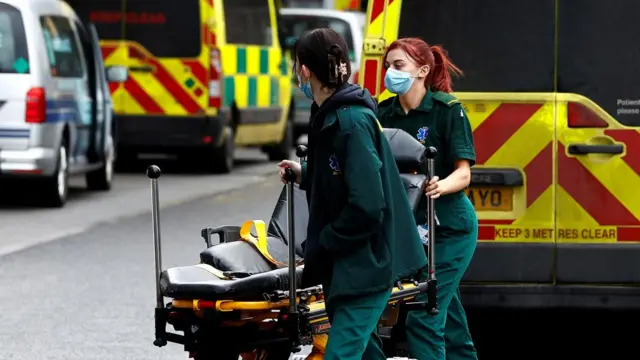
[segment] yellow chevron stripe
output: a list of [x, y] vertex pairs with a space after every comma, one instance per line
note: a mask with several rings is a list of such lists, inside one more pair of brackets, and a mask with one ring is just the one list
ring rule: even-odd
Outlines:
[[474, 131], [497, 109], [502, 102], [482, 102], [484, 111], [478, 111], [478, 107], [475, 105], [479, 102], [464, 102], [463, 100], [462, 105], [464, 108], [471, 125], [472, 131]]
[[122, 98], [122, 104], [123, 108], [120, 113], [125, 113], [125, 107], [127, 114], [145, 114], [145, 110], [127, 91], [123, 90], [121, 93]]
[[608, 159], [600, 161], [583, 157], [577, 157], [577, 160], [597, 178], [613, 196], [617, 198], [632, 214], [640, 214], [640, 198], [637, 194], [640, 184], [640, 177], [624, 161], [620, 161], [619, 157], [615, 156]]
[[535, 226], [543, 228], [549, 228], [553, 227], [554, 217], [552, 212], [554, 199], [554, 186], [550, 185], [543, 193], [526, 211], [523, 215], [518, 217], [513, 224], [516, 225], [522, 225]]
[[400, 17], [401, 6], [402, 0], [396, 0], [389, 4], [387, 0], [386, 1], [388, 5], [383, 13], [384, 15], [379, 16], [383, 18], [383, 22], [382, 26], [384, 30], [384, 37], [387, 47], [394, 41], [398, 38], [398, 33]]
[[557, 211], [562, 212], [561, 216], [557, 216], [557, 228], [587, 228], [600, 226], [594, 218], [586, 211], [582, 208], [580, 204], [569, 195], [561, 186], [557, 186], [556, 191]]
[[[174, 97], [157, 79], [152, 73], [139, 73], [133, 72], [129, 75], [135, 80], [148, 96], [152, 97], [155, 101], [162, 109], [165, 114], [187, 114], [186, 110], [176, 101]], [[127, 104], [127, 114], [134, 110], [129, 108]], [[142, 114], [146, 113], [143, 110]]]
[[183, 63], [178, 59], [159, 59], [158, 61], [164, 66], [168, 73], [185, 91], [194, 101], [198, 101], [198, 99], [193, 93], [190, 89], [188, 89], [184, 83], [188, 77], [192, 77], [198, 86], [204, 87], [207, 85], [200, 82], [195, 76], [191, 76], [189, 72], [185, 67]]
[[495, 166], [518, 167], [522, 169], [542, 151], [553, 138], [554, 103], [546, 103], [514, 134], [488, 159], [485, 165]]

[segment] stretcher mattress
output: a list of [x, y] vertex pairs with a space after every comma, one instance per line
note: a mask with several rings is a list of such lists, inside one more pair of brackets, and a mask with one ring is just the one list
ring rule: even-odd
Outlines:
[[[264, 301], [264, 295], [277, 290], [287, 291], [289, 278], [288, 268], [282, 268], [242, 278], [227, 280], [222, 279], [215, 274], [205, 265], [193, 265], [167, 269], [161, 273], [160, 282], [161, 291], [164, 296], [176, 299], [198, 299], [214, 301], [226, 299]], [[302, 276], [302, 267], [297, 267], [297, 274], [298, 286], [300, 286], [300, 280]]]

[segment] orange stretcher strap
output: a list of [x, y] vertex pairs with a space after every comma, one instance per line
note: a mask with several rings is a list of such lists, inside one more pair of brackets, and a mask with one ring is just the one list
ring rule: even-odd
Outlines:
[[[270, 262], [275, 265], [279, 267], [285, 267], [289, 265], [281, 262], [280, 262], [273, 258], [269, 252], [268, 247], [268, 241], [266, 228], [266, 224], [261, 220], [248, 220], [243, 223], [240, 230], [240, 236], [243, 240], [248, 242], [255, 246], [260, 253]], [[255, 227], [257, 238], [252, 235], [251, 232], [252, 227]]]

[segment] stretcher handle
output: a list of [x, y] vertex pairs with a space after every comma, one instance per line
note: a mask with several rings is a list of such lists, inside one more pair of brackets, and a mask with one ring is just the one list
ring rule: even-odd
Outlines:
[[156, 300], [155, 319], [155, 336], [154, 345], [160, 347], [167, 345], [165, 325], [166, 323], [164, 307], [164, 300], [160, 286], [160, 277], [162, 269], [161, 238], [159, 212], [159, 200], [158, 179], [161, 175], [161, 169], [155, 165], [150, 165], [146, 171], [146, 176], [150, 179], [151, 185], [152, 213], [152, 223], [154, 243], [155, 263]]
[[[437, 281], [435, 271], [436, 267], [435, 260], [435, 228], [436, 224], [435, 219], [435, 200], [430, 197], [428, 199], [427, 219], [429, 239], [428, 254], [428, 267], [427, 290], [427, 313], [431, 315], [435, 315], [439, 313], [437, 306]], [[428, 182], [435, 176], [435, 159], [437, 155], [437, 148], [429, 146], [425, 149], [424, 156], [426, 157], [427, 169]]]
[[[285, 170], [285, 177], [287, 191], [288, 229], [289, 279], [289, 312], [293, 314], [297, 313], [297, 303], [296, 298], [297, 292], [296, 265], [296, 257], [295, 246], [296, 242], [295, 235], [295, 219], [294, 196], [294, 189], [296, 177], [292, 169], [287, 167]], [[306, 154], [308, 149], [303, 145], [301, 145], [296, 148], [296, 154], [299, 158], [301, 164]]]
[[152, 223], [154, 244], [155, 260], [156, 297], [157, 301], [156, 308], [164, 308], [164, 300], [160, 290], [160, 274], [162, 269], [161, 241], [159, 211], [159, 200], [158, 179], [161, 175], [161, 169], [155, 165], [150, 165], [147, 169], [146, 174], [150, 180], [151, 184], [152, 214]]

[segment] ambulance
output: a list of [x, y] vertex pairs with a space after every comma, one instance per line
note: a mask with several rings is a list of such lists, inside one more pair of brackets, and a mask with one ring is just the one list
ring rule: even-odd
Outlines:
[[429, 43], [442, 45], [456, 64], [465, 72], [465, 76], [454, 81], [454, 95], [460, 99], [469, 117], [473, 129], [477, 160], [467, 194], [475, 206], [479, 219], [479, 242], [472, 264], [463, 278], [462, 297], [467, 307], [530, 308], [599, 308], [640, 309], [640, 156], [640, 71], [636, 68], [640, 57], [640, 28], [637, 24], [640, 2], [635, 0], [598, 1], [594, 0], [369, 0], [359, 83], [381, 101], [393, 96], [384, 87], [383, 51], [398, 37], [420, 37]]
[[260, 146], [272, 161], [288, 158], [293, 145], [291, 101], [291, 61], [283, 54], [278, 25], [278, 0], [202, 0], [180, 1], [136, 0], [67, 0], [81, 18], [96, 24], [106, 65], [122, 65], [128, 67], [130, 77], [122, 84], [112, 83], [110, 88], [114, 104], [119, 163], [127, 162], [141, 153], [165, 153], [176, 154], [187, 162], [203, 165], [207, 170], [222, 172], [232, 171], [235, 146]]

